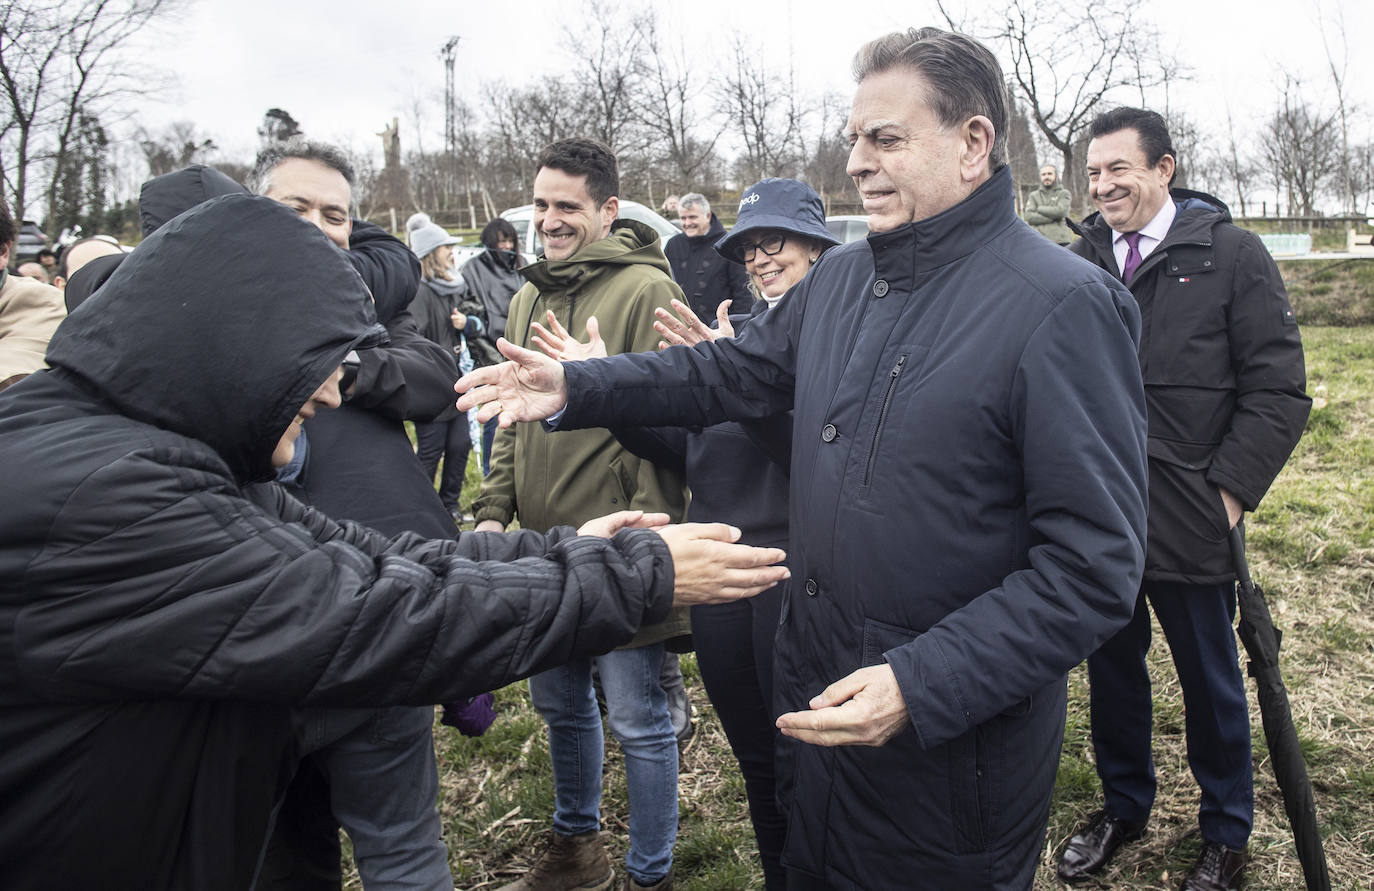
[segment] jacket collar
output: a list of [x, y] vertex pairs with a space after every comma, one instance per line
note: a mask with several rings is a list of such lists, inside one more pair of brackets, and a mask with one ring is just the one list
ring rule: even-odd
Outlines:
[[542, 259], [519, 270], [522, 275], [542, 293], [561, 290], [569, 290], [586, 284], [612, 271], [625, 266], [643, 264], [656, 266], [666, 274], [670, 274], [668, 264], [655, 230], [646, 224], [635, 220], [622, 219], [614, 221], [609, 236], [586, 245], [566, 260], [558, 261]]
[[876, 275], [892, 286], [910, 288], [921, 274], [968, 256], [990, 241], [995, 234], [1018, 220], [1015, 212], [1013, 186], [1009, 166], [1004, 166], [966, 198], [954, 206], [934, 216], [901, 226], [890, 232], [871, 234], [866, 238], [873, 253]]
[[[1218, 224], [1232, 221], [1229, 209], [1222, 201], [1208, 194], [1180, 188], [1170, 190], [1170, 198], [1176, 203], [1177, 211], [1174, 221], [1162, 242], [1151, 254], [1162, 256], [1169, 247], [1180, 244], [1189, 244], [1207, 246], [1211, 244], [1211, 230]], [[1099, 259], [1112, 261], [1106, 268], [1115, 269], [1115, 262], [1112, 250], [1113, 232], [1099, 212], [1094, 212], [1079, 223], [1070, 222], [1070, 227], [1085, 240]]]

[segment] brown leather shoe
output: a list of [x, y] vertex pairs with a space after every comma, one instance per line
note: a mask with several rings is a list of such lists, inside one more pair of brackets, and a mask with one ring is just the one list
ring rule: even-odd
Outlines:
[[599, 832], [593, 831], [577, 835], [563, 835], [553, 831], [547, 847], [529, 871], [517, 881], [504, 886], [500, 891], [609, 891], [614, 883], [614, 874]]
[[1140, 838], [1146, 825], [1145, 821], [1131, 822], [1118, 819], [1103, 808], [1091, 815], [1088, 821], [1069, 841], [1061, 855], [1057, 868], [1057, 875], [1064, 882], [1071, 884], [1085, 881], [1104, 869], [1121, 845]]
[[1244, 867], [1247, 857], [1244, 849], [1234, 851], [1218, 843], [1204, 841], [1197, 860], [1181, 885], [1182, 891], [1227, 891], [1242, 888]]

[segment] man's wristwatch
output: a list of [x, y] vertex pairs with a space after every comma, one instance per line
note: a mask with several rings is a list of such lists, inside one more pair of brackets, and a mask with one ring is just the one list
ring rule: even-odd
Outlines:
[[339, 389], [343, 398], [347, 398], [351, 389], [356, 381], [360, 366], [360, 358], [356, 350], [350, 350], [341, 364], [343, 375], [339, 384]]

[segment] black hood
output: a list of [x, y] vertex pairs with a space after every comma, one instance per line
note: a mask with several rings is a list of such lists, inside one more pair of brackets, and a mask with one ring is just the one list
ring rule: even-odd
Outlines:
[[147, 180], [141, 187], [139, 205], [142, 232], [145, 238], [172, 218], [197, 205], [213, 198], [231, 194], [248, 193], [246, 188], [213, 167], [195, 165]]
[[[145, 181], [141, 189], [139, 204], [142, 233], [145, 238], [170, 219], [207, 200], [229, 194], [248, 193], [247, 189], [216, 169], [201, 165], [195, 165]], [[86, 300], [106, 282], [123, 259], [123, 255], [109, 255], [92, 261], [71, 276], [64, 291], [64, 299], [69, 313]]]
[[51, 340], [46, 358], [50, 365], [76, 374], [124, 415], [199, 440], [214, 448], [241, 482], [271, 478], [270, 454], [300, 407], [366, 333], [374, 317], [366, 287], [345, 256], [320, 230], [272, 199], [240, 194], [217, 198], [188, 210], [160, 228], [124, 259], [95, 297], [69, 316]]

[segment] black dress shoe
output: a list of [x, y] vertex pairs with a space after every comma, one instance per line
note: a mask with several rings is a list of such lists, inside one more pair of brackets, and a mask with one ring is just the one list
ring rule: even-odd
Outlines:
[[1218, 843], [1205, 841], [1197, 859], [1181, 886], [1182, 891], [1225, 891], [1242, 888], [1246, 851], [1228, 848]]
[[1071, 884], [1084, 881], [1103, 870], [1121, 845], [1140, 838], [1146, 825], [1145, 821], [1131, 822], [1118, 819], [1104, 809], [1093, 814], [1088, 821], [1069, 841], [1061, 855], [1057, 868], [1057, 875], [1063, 881]]

